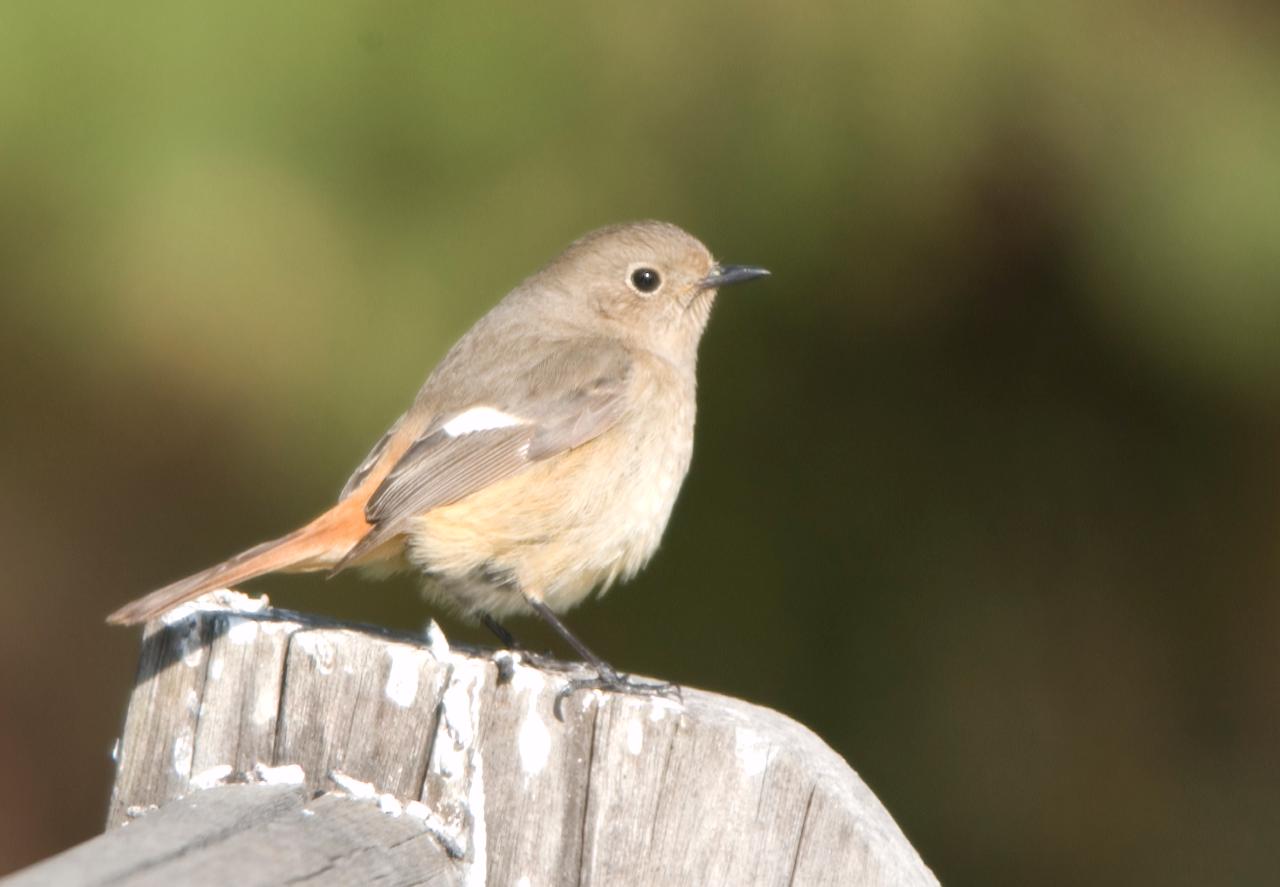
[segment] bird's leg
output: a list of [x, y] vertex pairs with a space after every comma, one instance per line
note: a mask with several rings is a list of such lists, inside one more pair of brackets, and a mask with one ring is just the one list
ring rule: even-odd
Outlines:
[[510, 632], [488, 612], [480, 612], [479, 618], [484, 627], [497, 637], [499, 641], [505, 648], [513, 651], [522, 649], [520, 645]]
[[601, 679], [609, 683], [619, 683], [621, 678], [612, 666], [599, 657], [571, 632], [549, 607], [540, 601], [527, 597], [529, 603], [538, 615], [588, 663], [597, 671]]
[[[510, 632], [490, 613], [482, 611], [477, 614], [480, 622], [497, 637], [506, 655], [495, 656], [494, 660], [498, 668], [498, 684], [507, 684], [513, 679], [517, 658], [529, 661], [536, 666], [542, 657], [524, 649]], [[515, 658], [510, 654], [516, 654]]]
[[562, 706], [563, 700], [579, 689], [597, 689], [634, 695], [671, 695], [680, 696], [680, 687], [670, 683], [648, 683], [633, 681], [629, 675], [618, 673], [613, 667], [598, 656], [573, 634], [545, 603], [526, 595], [526, 600], [538, 615], [588, 663], [598, 672], [596, 678], [572, 679], [558, 692], [554, 705], [554, 713], [559, 720], [563, 721]]

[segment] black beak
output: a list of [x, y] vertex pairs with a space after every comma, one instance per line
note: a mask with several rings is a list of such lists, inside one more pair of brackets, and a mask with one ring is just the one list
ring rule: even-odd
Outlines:
[[740, 265], [717, 265], [711, 270], [713, 271], [696, 284], [698, 289], [711, 289], [747, 281], [770, 275], [770, 271], [759, 267]]

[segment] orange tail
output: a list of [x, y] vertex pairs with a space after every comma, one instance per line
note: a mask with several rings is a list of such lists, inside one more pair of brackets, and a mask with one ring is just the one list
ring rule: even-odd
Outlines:
[[363, 510], [347, 499], [306, 526], [288, 535], [256, 546], [212, 567], [159, 589], [133, 601], [109, 615], [106, 622], [119, 625], [133, 625], [148, 621], [181, 604], [211, 591], [275, 572], [302, 572], [334, 567], [370, 528], [363, 518]]

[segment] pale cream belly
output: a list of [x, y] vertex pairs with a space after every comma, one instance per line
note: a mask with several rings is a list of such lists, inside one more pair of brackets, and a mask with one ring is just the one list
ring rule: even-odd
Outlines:
[[[521, 592], [542, 600], [556, 611], [565, 611], [587, 597], [593, 589], [603, 590], [617, 580], [632, 577], [656, 551], [692, 456], [692, 416], [663, 416], [661, 421], [632, 427], [631, 433], [609, 433], [450, 505], [443, 506], [412, 520], [406, 555], [428, 577], [426, 596], [465, 615], [482, 611], [498, 617], [529, 611]], [[610, 432], [628, 432], [625, 423]]]

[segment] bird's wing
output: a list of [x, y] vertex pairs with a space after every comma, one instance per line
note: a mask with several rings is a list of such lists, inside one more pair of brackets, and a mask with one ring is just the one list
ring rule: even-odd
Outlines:
[[379, 440], [365, 458], [354, 471], [345, 484], [338, 498], [339, 503], [349, 497], [353, 491], [362, 484], [383, 456], [388, 444], [404, 422], [406, 416], [402, 415]]
[[348, 563], [402, 531], [404, 519], [462, 499], [537, 462], [582, 445], [609, 429], [621, 415], [626, 387], [631, 377], [633, 362], [625, 347], [609, 340], [591, 339], [557, 343], [515, 380], [495, 373], [495, 383], [475, 386], [483, 390], [468, 392], [466, 404], [440, 410], [432, 422], [408, 447], [367, 502], [364, 515], [373, 528], [346, 559]]

